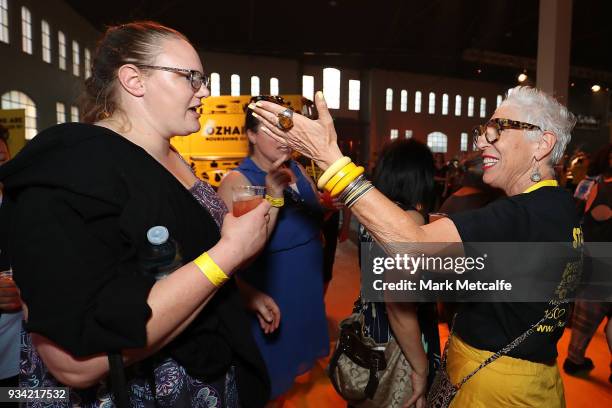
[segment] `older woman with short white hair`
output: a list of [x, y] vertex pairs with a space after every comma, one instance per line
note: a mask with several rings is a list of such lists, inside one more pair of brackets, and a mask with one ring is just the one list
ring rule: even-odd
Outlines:
[[[361, 174], [362, 170], [343, 157], [336, 142], [337, 136], [322, 94], [317, 92], [316, 102], [320, 117], [316, 122], [295, 114], [290, 127], [276, 118], [283, 114], [277, 105], [261, 102], [253, 107], [256, 114], [266, 120], [262, 130], [311, 158], [326, 172], [319, 181], [319, 186], [340, 197], [379, 243], [384, 246], [394, 242], [571, 242], [581, 235], [572, 198], [554, 179], [553, 165], [560, 159], [569, 141], [575, 118], [566, 108], [544, 92], [528, 87], [515, 87], [487, 123], [475, 129], [475, 142], [483, 156], [484, 182], [505, 191], [507, 196], [480, 209], [457, 214], [420, 227], [402, 210], [376, 190]], [[549, 315], [550, 303], [499, 303], [467, 303], [456, 317], [452, 339], [448, 347], [446, 365], [437, 378], [461, 387], [458, 392], [430, 393], [430, 398], [437, 397], [442, 406], [467, 407], [560, 407], [565, 406], [562, 382], [555, 362], [557, 355], [556, 345], [563, 331], [567, 314], [567, 302], [554, 306], [561, 312]], [[495, 353], [495, 360], [467, 380], [462, 381]], [[393, 308], [388, 308], [393, 329], [402, 324]], [[553, 327], [552, 332], [535, 330], [540, 323]], [[564, 268], [559, 268], [557, 279], [561, 281]], [[512, 343], [506, 353], [498, 353]]]

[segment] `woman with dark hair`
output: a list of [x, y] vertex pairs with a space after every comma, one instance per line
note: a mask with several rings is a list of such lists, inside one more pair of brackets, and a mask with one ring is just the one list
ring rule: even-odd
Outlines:
[[[0, 168], [0, 180], [5, 184], [3, 211], [8, 211], [11, 264], [26, 307], [21, 366], [21, 387], [69, 387], [68, 401], [52, 403], [54, 407], [84, 406], [191, 407], [261, 407], [268, 398], [269, 384], [264, 364], [253, 339], [232, 274], [258, 253], [265, 243], [269, 205], [266, 201], [240, 218], [233, 217], [211, 187], [197, 178], [169, 143], [172, 136], [192, 134], [200, 129], [198, 108], [209, 93], [209, 81], [196, 50], [181, 33], [153, 22], [135, 22], [109, 28], [97, 46], [83, 101], [84, 123], [60, 124], [38, 134], [14, 159]], [[42, 401], [31, 406], [47, 406]]]
[[[434, 178], [435, 170], [432, 153], [427, 146], [413, 139], [395, 141], [384, 148], [377, 163], [373, 181], [374, 185], [383, 192], [388, 199], [407, 207], [412, 207], [423, 215], [430, 211], [433, 204]], [[422, 224], [424, 219], [420, 218]]]
[[[265, 186], [267, 195], [275, 207], [270, 211], [269, 240], [259, 257], [248, 268], [240, 272], [239, 286], [248, 306], [255, 314], [251, 320], [251, 328], [269, 372], [272, 387], [271, 396], [275, 405], [282, 405], [282, 395], [292, 387], [295, 377], [310, 370], [318, 358], [327, 356], [329, 352], [329, 340], [323, 295], [323, 251], [321, 239], [321, 225], [323, 210], [319, 203], [319, 196], [313, 183], [302, 166], [294, 160], [290, 160], [292, 150], [260, 130], [261, 123], [251, 109], [247, 109], [245, 126], [250, 145], [250, 154], [237, 169], [226, 176], [219, 187], [219, 194], [232, 211], [232, 187], [246, 185]], [[266, 299], [257, 305], [251, 301], [253, 294], [264, 294], [259, 299]], [[277, 97], [265, 97], [277, 104], [283, 105], [283, 100]]]
[[[427, 383], [431, 381], [440, 361], [439, 337], [435, 304], [394, 303], [364, 302], [361, 297], [356, 304], [355, 312], [362, 312], [364, 316], [364, 335], [369, 337], [379, 344], [385, 344], [395, 338], [411, 368], [411, 387], [406, 387], [405, 405], [410, 407], [414, 403], [422, 407]], [[387, 198], [403, 209], [416, 224], [421, 225], [426, 223], [427, 216], [434, 199], [434, 160], [430, 149], [424, 144], [413, 139], [393, 141], [383, 149], [376, 164], [373, 183]], [[359, 239], [361, 244], [375, 241], [365, 227], [359, 224]], [[396, 314], [387, 314], [387, 308], [393, 309]], [[358, 246], [360, 263], [362, 245]]]

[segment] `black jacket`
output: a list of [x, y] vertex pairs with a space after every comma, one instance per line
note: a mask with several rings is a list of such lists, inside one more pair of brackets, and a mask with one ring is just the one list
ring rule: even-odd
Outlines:
[[[147, 229], [156, 225], [165, 225], [180, 249], [185, 262], [189, 262], [216, 244], [220, 237], [218, 228], [211, 216], [176, 179], [141, 148], [113, 132], [102, 127], [75, 123], [55, 126], [40, 133], [12, 160], [0, 168], [0, 180], [5, 185], [2, 215], [8, 221], [9, 251], [16, 281], [29, 310], [28, 331], [42, 334], [77, 356], [142, 347], [146, 344], [145, 324], [152, 313], [145, 299], [155, 281], [140, 272], [139, 257], [145, 249]], [[193, 375], [209, 379], [219, 378], [232, 365], [236, 366], [238, 387], [242, 405], [248, 407], [263, 406], [267, 400], [270, 386], [265, 366], [250, 332], [250, 326], [232, 279], [213, 298], [187, 330], [164, 349]]]

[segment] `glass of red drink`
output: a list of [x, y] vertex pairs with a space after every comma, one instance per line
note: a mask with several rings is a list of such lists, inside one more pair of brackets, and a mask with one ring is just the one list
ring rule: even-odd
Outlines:
[[238, 217], [250, 211], [259, 205], [264, 198], [265, 192], [265, 187], [261, 186], [236, 186], [232, 188], [233, 200], [233, 215]]

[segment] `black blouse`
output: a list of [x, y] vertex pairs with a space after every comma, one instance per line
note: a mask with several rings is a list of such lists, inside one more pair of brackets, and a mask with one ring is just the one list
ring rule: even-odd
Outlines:
[[[212, 217], [174, 177], [141, 148], [108, 129], [92, 125], [72, 123], [55, 126], [39, 134], [10, 162], [0, 168], [0, 180], [5, 184], [3, 218], [9, 220], [9, 252], [16, 282], [29, 309], [28, 330], [47, 337], [78, 357], [130, 348], [146, 346], [146, 323], [152, 313], [146, 300], [155, 280], [141, 272], [139, 257], [147, 249], [146, 233], [151, 226], [164, 225], [178, 244], [185, 262], [189, 262], [216, 244], [220, 237], [219, 230]], [[262, 406], [268, 398], [269, 382], [265, 367], [251, 334], [249, 323], [233, 280], [220, 289], [187, 329], [163, 350], [184, 366], [191, 375], [212, 379], [224, 374], [232, 364], [236, 366], [239, 393], [244, 406]]]

